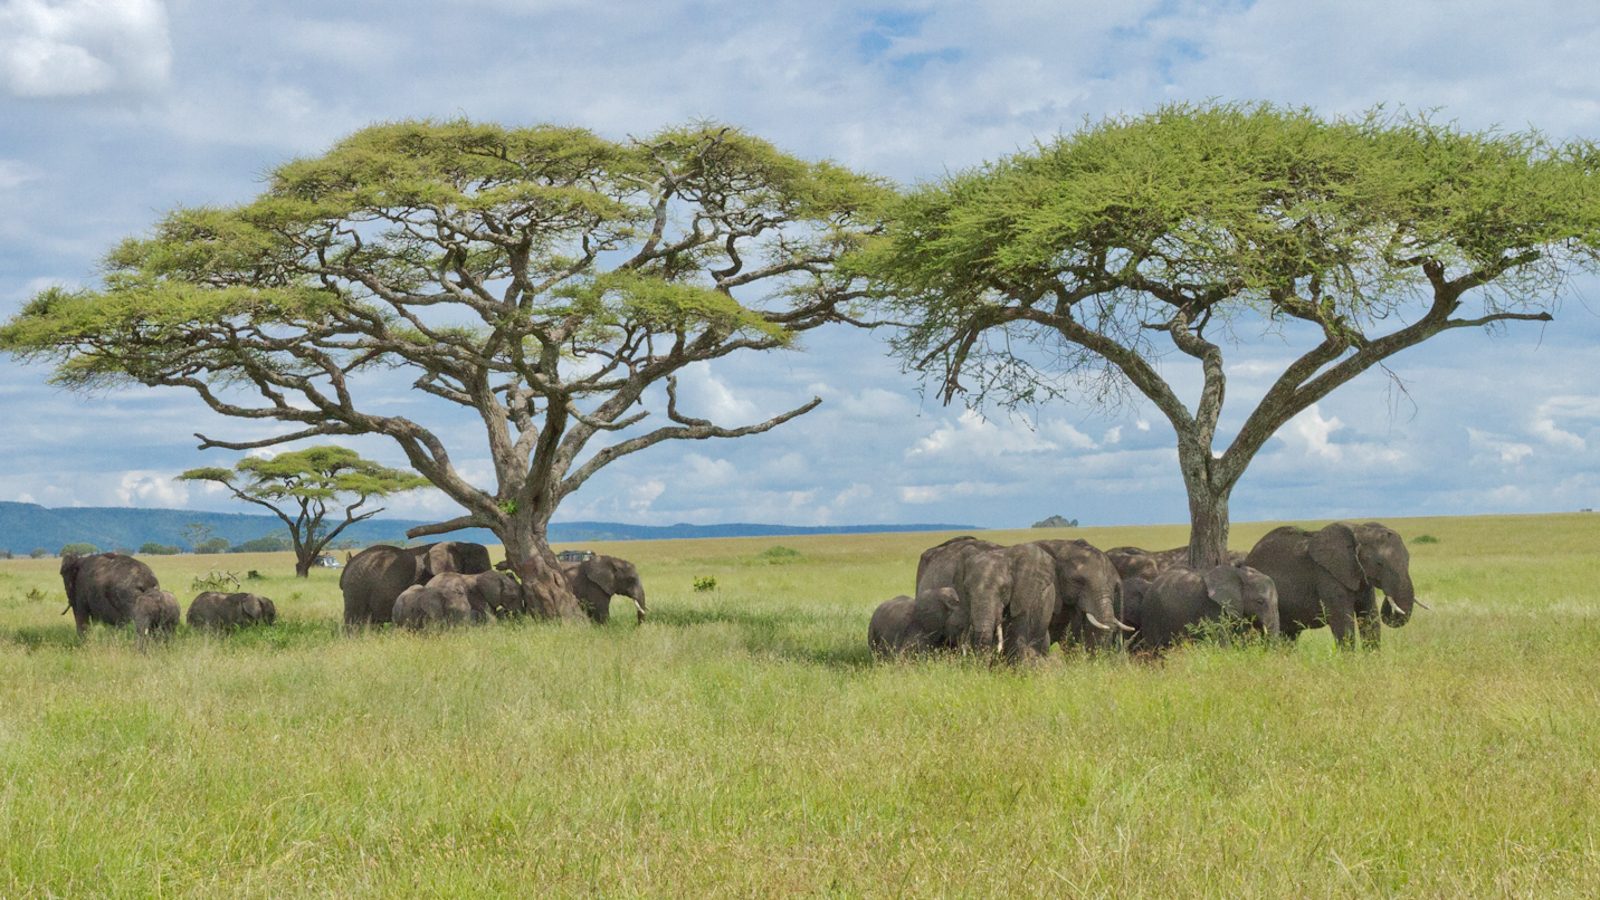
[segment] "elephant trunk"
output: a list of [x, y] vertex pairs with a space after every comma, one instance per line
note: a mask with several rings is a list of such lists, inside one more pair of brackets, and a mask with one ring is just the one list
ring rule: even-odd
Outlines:
[[642, 585], [638, 585], [626, 595], [635, 602], [637, 613], [637, 622], [642, 623], [645, 619], [648, 611], [646, 600], [645, 592]]
[[1384, 591], [1385, 599], [1381, 611], [1384, 624], [1390, 627], [1400, 627], [1407, 623], [1411, 617], [1416, 601], [1412, 579], [1407, 572], [1401, 572], [1385, 578], [1378, 586]]

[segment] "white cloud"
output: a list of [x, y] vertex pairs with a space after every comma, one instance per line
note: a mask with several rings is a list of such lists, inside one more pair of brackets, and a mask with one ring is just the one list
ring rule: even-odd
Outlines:
[[1531, 445], [1507, 439], [1503, 436], [1468, 426], [1469, 446], [1485, 452], [1505, 465], [1518, 466], [1534, 454], [1534, 449]]
[[34, 180], [38, 177], [32, 165], [20, 160], [8, 159], [0, 159], [0, 191], [5, 191], [13, 189]]
[[1558, 420], [1569, 422], [1576, 421], [1589, 423], [1590, 427], [1600, 424], [1600, 397], [1572, 396], [1557, 396], [1542, 402], [1537, 408], [1532, 426], [1533, 433], [1547, 443], [1562, 449], [1581, 452], [1587, 449], [1588, 443], [1584, 437], [1564, 429], [1558, 424]]
[[186, 483], [173, 480], [176, 473], [139, 470], [123, 472], [116, 493], [118, 499], [124, 506], [140, 506], [166, 508], [182, 508], [189, 500], [189, 491]]
[[1122, 436], [1122, 425], [1117, 425], [1108, 429], [1103, 435], [1102, 442], [1107, 445], [1112, 445], [1120, 443]]
[[1279, 435], [1280, 439], [1310, 456], [1331, 460], [1338, 460], [1342, 454], [1340, 449], [1332, 444], [1330, 439], [1333, 433], [1343, 427], [1343, 422], [1336, 417], [1324, 418], [1317, 403], [1311, 406], [1291, 420]]
[[11, 0], [0, 8], [0, 81], [13, 95], [29, 97], [79, 96], [119, 91], [148, 91], [162, 87], [168, 79], [171, 57], [166, 10], [158, 0]]
[[629, 509], [636, 513], [643, 513], [649, 511], [652, 504], [667, 490], [664, 482], [652, 479], [638, 485], [630, 492], [628, 502]]

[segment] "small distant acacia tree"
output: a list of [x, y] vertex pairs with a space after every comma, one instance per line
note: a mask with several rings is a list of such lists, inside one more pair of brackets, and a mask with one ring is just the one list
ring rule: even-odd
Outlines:
[[[801, 161], [735, 129], [696, 125], [617, 143], [579, 129], [422, 121], [377, 126], [358, 132], [321, 156], [278, 167], [261, 197], [240, 207], [177, 210], [162, 221], [151, 238], [127, 241], [109, 256], [102, 289], [46, 290], [0, 330], [0, 350], [56, 363], [55, 382], [75, 388], [134, 383], [186, 388], [225, 416], [295, 423], [296, 429], [248, 442], [201, 438], [201, 446], [251, 449], [319, 435], [380, 434], [397, 442], [414, 469], [467, 510], [460, 518], [412, 529], [411, 538], [482, 526], [499, 535], [511, 560], [537, 559], [546, 577], [556, 571], [546, 528], [559, 503], [606, 465], [665, 440], [731, 438], [763, 432], [814, 409], [816, 399], [760, 423], [724, 426], [679, 409], [676, 376], [687, 366], [740, 352], [789, 348], [801, 333], [844, 317], [859, 293], [834, 262], [877, 228], [890, 188], [832, 164]], [[363, 373], [403, 370], [426, 398], [468, 409], [484, 428], [495, 484], [475, 486], [458, 470], [439, 431], [420, 420], [428, 405], [384, 406]], [[580, 616], [574, 597], [553, 577], [556, 612]], [[667, 421], [652, 429], [633, 428], [657, 413]]]
[[[1197, 565], [1221, 563], [1227, 547], [1230, 494], [1259, 449], [1292, 417], [1370, 368], [1443, 332], [1548, 320], [1562, 284], [1576, 271], [1595, 271], [1600, 237], [1600, 152], [1592, 142], [1553, 143], [1537, 134], [1472, 133], [1419, 116], [1373, 113], [1359, 119], [1325, 120], [1307, 111], [1260, 105], [1169, 106], [1149, 115], [1106, 120], [1014, 157], [928, 185], [902, 203], [889, 234], [858, 262], [875, 275], [902, 328], [891, 343], [907, 367], [932, 379], [947, 402], [961, 393], [975, 406], [990, 401], [1013, 407], [1080, 395], [1115, 401], [1130, 388], [1147, 398], [1172, 424], [1191, 519], [1190, 562]], [[1223, 348], [1272, 332], [1308, 339], [1225, 445], [1216, 450], [1226, 384]], [[1186, 404], [1167, 376], [1177, 361], [1197, 367], [1202, 389]]]
[[[246, 457], [231, 469], [214, 467], [192, 469], [178, 476], [178, 480], [212, 482], [223, 486], [238, 499], [267, 509], [285, 523], [296, 559], [295, 574], [304, 579], [324, 549], [351, 524], [369, 519], [383, 511], [383, 507], [367, 507], [369, 501], [428, 486], [429, 482], [416, 474], [386, 467], [359, 456], [354, 450], [337, 446], [319, 446], [266, 458]], [[332, 511], [338, 518], [327, 518]]]

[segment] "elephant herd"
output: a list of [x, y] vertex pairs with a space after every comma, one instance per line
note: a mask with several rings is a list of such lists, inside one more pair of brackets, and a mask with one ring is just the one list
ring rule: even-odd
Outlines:
[[[376, 544], [352, 557], [340, 578], [346, 626], [390, 623], [415, 629], [474, 623], [520, 615], [535, 608], [533, 581], [501, 563], [501, 571], [491, 566], [488, 550], [482, 544], [448, 542], [404, 548]], [[117, 627], [132, 625], [142, 648], [149, 638], [171, 635], [180, 621], [180, 607], [173, 594], [162, 589], [153, 571], [145, 563], [124, 554], [64, 555], [60, 571], [71, 611], [80, 637], [94, 621]], [[585, 615], [599, 624], [608, 621], [611, 597], [621, 595], [633, 600], [640, 623], [647, 613], [645, 593], [635, 567], [625, 560], [603, 555], [562, 566], [562, 575]], [[250, 593], [207, 591], [196, 596], [189, 606], [188, 623], [194, 629], [220, 631], [275, 623], [278, 614], [273, 600]]]
[[1187, 547], [1153, 552], [1132, 546], [1102, 551], [1083, 540], [1043, 540], [1007, 547], [969, 536], [953, 538], [925, 551], [918, 562], [915, 596], [899, 596], [878, 606], [868, 627], [868, 646], [881, 657], [950, 649], [999, 654], [1012, 661], [1044, 656], [1053, 643], [1096, 650], [1120, 647], [1137, 653], [1158, 653], [1209, 628], [1244, 629], [1293, 641], [1303, 630], [1328, 626], [1340, 647], [1378, 648], [1381, 622], [1393, 628], [1405, 625], [1418, 605], [1409, 571], [1409, 555], [1399, 534], [1379, 523], [1333, 523], [1315, 532], [1287, 525], [1267, 533], [1247, 555], [1231, 551], [1227, 562], [1200, 572], [1187, 567]]

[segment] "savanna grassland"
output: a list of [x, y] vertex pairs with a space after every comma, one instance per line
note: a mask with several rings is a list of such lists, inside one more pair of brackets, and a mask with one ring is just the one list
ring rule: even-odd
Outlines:
[[[340, 634], [337, 571], [292, 579], [288, 556], [152, 557], [154, 570], [187, 606], [193, 577], [215, 567], [268, 574], [248, 587], [277, 599], [279, 626], [221, 639], [188, 632], [141, 655], [129, 634], [96, 627], [81, 647], [73, 636], [55, 560], [0, 561], [0, 889], [3, 896], [827, 895], [1598, 896], [1600, 882], [1600, 515], [1389, 520], [1411, 543], [1418, 594], [1434, 608], [1386, 635], [1380, 653], [1336, 654], [1325, 630], [1308, 634], [1294, 650], [1205, 647], [1179, 651], [1159, 665], [1061, 654], [1021, 671], [956, 658], [875, 665], [863, 639], [872, 606], [911, 587], [917, 553], [944, 536], [920, 534], [593, 545], [640, 564], [654, 617], [638, 628], [621, 597], [607, 627], [502, 624], [444, 634]], [[1100, 546], [1180, 544], [1183, 528], [1072, 529]], [[1236, 525], [1232, 545], [1246, 548], [1270, 525]], [[705, 575], [717, 579], [716, 591], [691, 589]], [[779, 543], [799, 556], [763, 553]]]

